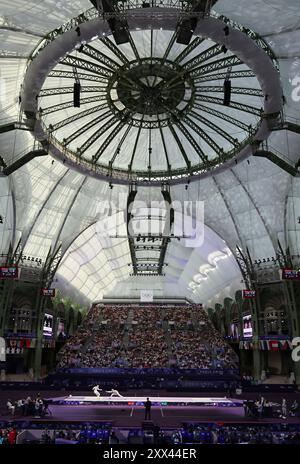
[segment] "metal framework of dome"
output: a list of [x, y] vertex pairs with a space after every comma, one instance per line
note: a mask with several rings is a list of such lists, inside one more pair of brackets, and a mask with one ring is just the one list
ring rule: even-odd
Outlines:
[[[139, 8], [143, 4], [126, 4], [118, 15], [127, 19], [129, 43], [118, 46], [107, 27], [107, 13], [100, 17], [89, 11], [49, 34], [33, 53], [26, 73], [22, 94], [22, 107], [37, 139], [48, 146], [51, 153], [85, 172], [122, 183], [156, 184], [163, 181], [182, 182], [188, 177], [195, 178], [217, 169], [231, 160], [250, 153], [252, 146], [268, 137], [270, 124], [279, 116], [282, 104], [282, 92], [277, 72], [278, 66], [274, 55], [266, 43], [251, 30], [242, 27], [226, 18], [207, 13], [197, 28], [194, 36], [188, 45], [178, 45], [176, 41], [179, 33], [178, 19], [190, 14], [188, 9], [177, 8], [180, 3], [173, 2], [161, 13], [161, 8]], [[72, 98], [74, 81], [81, 84], [81, 109], [75, 109]], [[232, 100], [224, 106], [224, 81], [234, 82], [231, 89]], [[253, 60], [253, 46], [258, 58]]]

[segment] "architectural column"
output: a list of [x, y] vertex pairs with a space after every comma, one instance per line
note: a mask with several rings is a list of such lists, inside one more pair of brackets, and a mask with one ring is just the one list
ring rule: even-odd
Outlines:
[[253, 345], [253, 376], [255, 380], [260, 380], [261, 378], [262, 363], [261, 362], [261, 352], [259, 348], [258, 343], [254, 342]]
[[3, 337], [4, 335], [7, 323], [7, 319], [9, 316], [9, 311], [12, 299], [14, 288], [14, 281], [12, 280], [4, 280], [1, 282], [0, 280], [0, 337]]
[[[292, 339], [300, 336], [300, 325], [299, 321], [300, 305], [300, 300], [299, 302], [300, 295], [299, 282], [294, 282], [284, 281], [284, 289], [286, 298], [288, 302], [289, 315], [290, 325], [290, 333]], [[293, 370], [295, 375], [295, 379], [298, 390], [300, 389], [300, 362], [293, 362]]]
[[[242, 301], [243, 303], [242, 295], [242, 291], [240, 290], [235, 293], [235, 299], [238, 311], [239, 331], [239, 333], [240, 339], [243, 335], [243, 327], [242, 306]], [[243, 349], [239, 349], [240, 357], [240, 369], [242, 375], [246, 370], [245, 353]]]
[[37, 294], [36, 307], [35, 306], [37, 316], [36, 331], [36, 345], [34, 353], [34, 363], [33, 367], [34, 377], [38, 381], [41, 377], [42, 352], [43, 334], [44, 312], [45, 301], [45, 297], [43, 297], [41, 291], [43, 287], [42, 284], [38, 286]]

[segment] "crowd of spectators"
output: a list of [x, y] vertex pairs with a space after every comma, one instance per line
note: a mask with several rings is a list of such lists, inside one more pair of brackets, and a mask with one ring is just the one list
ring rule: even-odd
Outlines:
[[159, 329], [155, 327], [149, 327], [147, 332], [143, 326], [130, 331], [128, 349], [126, 354], [128, 366], [135, 368], [150, 368], [169, 367], [169, 359], [167, 351], [167, 345], [165, 339], [165, 335], [162, 329]]
[[254, 424], [250, 423], [240, 424], [223, 424], [219, 423], [201, 424], [187, 424], [180, 429], [166, 430], [156, 425], [146, 430], [136, 428], [129, 431], [125, 430], [93, 425], [78, 426], [74, 429], [66, 428], [55, 430], [47, 429], [37, 432], [28, 429], [29, 435], [26, 439], [26, 429], [19, 429], [12, 427], [0, 429], [0, 444], [9, 445], [30, 443], [39, 444], [131, 444], [135, 443], [175, 445], [189, 444], [230, 445], [249, 444], [256, 445], [296, 444], [300, 444], [300, 432], [298, 424]]
[[81, 364], [81, 352], [85, 345], [92, 336], [93, 331], [96, 322], [99, 318], [101, 309], [99, 305], [94, 305], [90, 310], [87, 316], [84, 320], [82, 324], [77, 330], [75, 334], [71, 337], [68, 340], [64, 346], [59, 352], [58, 367], [75, 367]]
[[[192, 369], [196, 368], [207, 369], [217, 369], [228, 368], [233, 369], [237, 368], [238, 357], [235, 353], [212, 325], [207, 315], [203, 309], [192, 307], [192, 310], [180, 311], [176, 310], [174, 318], [176, 322], [175, 328], [169, 332], [172, 340], [172, 357], [171, 361], [172, 365], [184, 369]], [[198, 327], [194, 327], [193, 321], [198, 322]]]
[[170, 328], [175, 327], [173, 328], [180, 329], [192, 329], [193, 325], [192, 320], [192, 313], [190, 308], [188, 307], [175, 308], [177, 307], [171, 309], [167, 308], [163, 313], [163, 320], [168, 322]]
[[125, 324], [128, 318], [129, 308], [128, 306], [115, 306], [111, 305], [113, 306], [104, 306], [102, 310], [102, 317], [103, 321], [107, 321], [110, 325], [120, 325]]
[[6, 429], [0, 429], [0, 445], [12, 445], [16, 444], [17, 434], [18, 436], [17, 430], [14, 428], [8, 428]]
[[165, 336], [161, 323], [161, 308], [156, 306], [149, 308], [135, 308], [133, 311], [133, 320], [134, 322], [129, 332], [129, 337], [127, 355], [128, 366], [136, 368], [145, 368], [168, 367], [169, 361]]
[[60, 352], [58, 368], [71, 367], [121, 367], [144, 368], [159, 368], [170, 367], [186, 369], [228, 368], [233, 369], [237, 367], [237, 356], [212, 325], [207, 315], [200, 305], [182, 306], [150, 305], [146, 306], [130, 305], [95, 305], [90, 311], [82, 326]]
[[270, 425], [261, 426], [256, 426], [252, 424], [238, 425], [224, 425], [218, 424], [208, 425], [200, 424], [202, 425], [190, 424], [183, 428], [183, 430], [177, 431], [176, 443], [214, 444], [285, 444], [300, 443], [300, 435], [298, 427], [281, 425], [275, 426], [271, 428]]
[[108, 367], [106, 366], [115, 367], [124, 367], [123, 339], [124, 333], [122, 329], [118, 328], [112, 328], [108, 330], [101, 329], [94, 335], [85, 353], [79, 353], [76, 366], [79, 367]]

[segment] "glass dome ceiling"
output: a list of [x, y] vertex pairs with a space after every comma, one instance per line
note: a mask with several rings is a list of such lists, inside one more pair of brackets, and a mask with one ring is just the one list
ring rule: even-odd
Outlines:
[[[22, 91], [22, 108], [38, 139], [50, 143], [50, 151], [75, 165], [123, 183], [171, 180], [202, 174], [221, 165], [234, 157], [244, 155], [256, 140], [262, 141], [269, 135], [266, 121], [279, 115], [282, 104], [282, 92], [277, 73], [277, 64], [273, 52], [257, 34], [221, 16], [209, 17], [200, 22], [195, 34], [187, 46], [178, 43], [177, 9], [166, 9], [168, 18], [143, 8], [143, 16], [136, 17], [133, 10], [128, 10], [129, 43], [118, 45], [103, 19], [82, 16], [54, 31], [37, 47], [28, 66]], [[80, 86], [80, 96], [74, 109], [74, 85]], [[144, 27], [145, 19], [151, 27]]]
[[[152, 31], [132, 32], [136, 55], [129, 44], [117, 47], [112, 37], [105, 37], [74, 50], [60, 61], [49, 74], [39, 95], [39, 108], [43, 122], [55, 140], [82, 159], [110, 168], [147, 176], [147, 170], [168, 174], [172, 170], [190, 173], [200, 166], [209, 166], [208, 162], [220, 161], [237, 153], [256, 129], [259, 121], [264, 99], [257, 79], [250, 69], [228, 50], [225, 55], [222, 46], [198, 37], [187, 47], [174, 43], [175, 36], [172, 32], [156, 30]], [[227, 74], [235, 80], [232, 89], [233, 98], [238, 95], [238, 105], [223, 106], [223, 82]], [[72, 100], [74, 78], [76, 74], [81, 84], [82, 103], [80, 110], [65, 106]], [[231, 62], [235, 65], [231, 73]]]

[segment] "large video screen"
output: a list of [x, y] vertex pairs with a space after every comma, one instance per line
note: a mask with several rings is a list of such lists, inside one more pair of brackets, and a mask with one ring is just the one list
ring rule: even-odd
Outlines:
[[243, 293], [243, 299], [251, 299], [255, 298], [256, 293], [255, 290], [245, 290], [244, 288]]
[[0, 266], [0, 279], [17, 279], [18, 277], [18, 267], [12, 266], [13, 267]]
[[43, 288], [42, 291], [42, 295], [46, 297], [55, 297], [55, 289], [53, 288]]
[[251, 338], [253, 333], [252, 324], [252, 319], [251, 315], [245, 315], [247, 316], [243, 316], [243, 337], [247, 338], [247, 337]]
[[300, 270], [284, 269], [282, 269], [282, 279], [285, 280], [300, 280]]
[[43, 331], [43, 335], [46, 337], [51, 337], [53, 333], [53, 315], [45, 313], [44, 320]]

